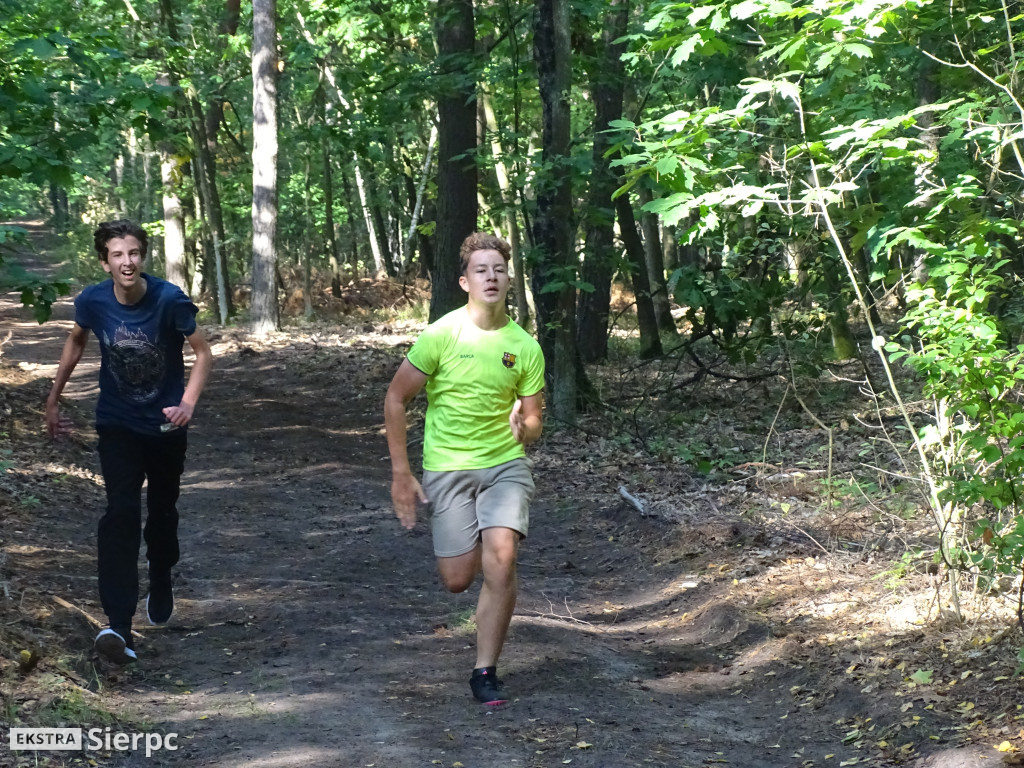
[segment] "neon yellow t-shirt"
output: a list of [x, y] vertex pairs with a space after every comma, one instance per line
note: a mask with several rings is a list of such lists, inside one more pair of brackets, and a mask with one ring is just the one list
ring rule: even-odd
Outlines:
[[470, 320], [466, 306], [444, 315], [425, 329], [408, 353], [408, 360], [428, 377], [426, 388], [428, 400], [424, 438], [423, 469], [431, 471], [444, 471], [490, 468], [526, 455], [524, 446], [514, 440], [509, 423], [509, 416], [517, 397], [538, 394], [544, 387], [544, 364], [542, 352], [536, 340], [510, 320], [501, 330], [482, 330]]

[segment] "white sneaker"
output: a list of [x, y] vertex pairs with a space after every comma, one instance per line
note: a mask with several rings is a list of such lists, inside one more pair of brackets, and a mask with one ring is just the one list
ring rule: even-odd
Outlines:
[[137, 661], [137, 656], [134, 650], [128, 646], [125, 638], [119, 633], [109, 628], [101, 631], [97, 636], [94, 642], [94, 646], [97, 652], [111, 662], [122, 665]]

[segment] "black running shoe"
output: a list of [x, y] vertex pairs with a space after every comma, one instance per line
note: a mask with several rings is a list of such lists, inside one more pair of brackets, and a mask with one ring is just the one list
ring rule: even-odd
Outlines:
[[165, 624], [172, 616], [174, 605], [171, 574], [170, 570], [156, 571], [150, 568], [150, 592], [146, 599], [147, 617], [151, 625]]
[[94, 642], [94, 646], [97, 652], [111, 662], [122, 665], [137, 661], [137, 656], [132, 647], [132, 638], [130, 628], [109, 628], [101, 631], [97, 636]]
[[483, 704], [490, 706], [500, 705], [508, 702], [509, 698], [501, 693], [502, 683], [496, 676], [496, 667], [490, 667], [474, 669], [471, 677], [470, 684], [474, 697]]

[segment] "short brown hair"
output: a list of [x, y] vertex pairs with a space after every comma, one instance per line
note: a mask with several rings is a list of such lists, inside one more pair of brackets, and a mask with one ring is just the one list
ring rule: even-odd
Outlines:
[[511, 252], [509, 244], [501, 238], [492, 234], [479, 232], [474, 232], [464, 239], [460, 247], [459, 253], [460, 257], [460, 271], [463, 275], [467, 270], [472, 253], [482, 250], [495, 250], [499, 252], [507, 264], [511, 256]]
[[107, 244], [110, 240], [118, 238], [122, 239], [128, 236], [134, 236], [139, 242], [143, 258], [147, 255], [148, 239], [147, 233], [143, 228], [133, 221], [128, 219], [121, 219], [113, 221], [100, 223], [94, 234], [94, 247], [101, 261], [107, 261]]

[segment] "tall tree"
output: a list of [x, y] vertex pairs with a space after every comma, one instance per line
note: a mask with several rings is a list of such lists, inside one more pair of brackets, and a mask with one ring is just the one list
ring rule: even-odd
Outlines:
[[231, 306], [227, 273], [225, 266], [225, 234], [214, 165], [214, 156], [211, 151], [206, 131], [207, 124], [204, 118], [199, 100], [192, 95], [190, 100], [196, 164], [198, 171], [195, 175], [204, 205], [208, 226], [207, 226], [212, 254], [208, 252], [206, 262], [212, 257], [212, 264], [204, 264], [204, 272], [209, 275], [208, 286], [214, 291], [220, 322], [226, 323], [231, 313]]
[[[199, 104], [194, 105], [194, 111], [205, 123], [206, 148], [209, 158], [205, 165], [209, 185], [208, 206], [213, 231], [216, 267], [218, 273], [217, 284], [218, 307], [222, 314], [233, 315], [234, 311], [228, 268], [228, 240], [221, 200], [217, 169], [219, 150], [219, 134], [224, 114], [224, 98], [220, 85], [227, 78], [228, 74], [224, 55], [219, 55], [216, 77], [218, 86], [209, 99], [204, 119]], [[218, 53], [227, 46], [227, 40], [237, 32], [240, 15], [240, 0], [226, 0], [225, 9], [218, 26]]]
[[534, 46], [543, 111], [542, 153], [543, 177], [538, 180], [537, 210], [534, 222], [535, 247], [538, 253], [533, 275], [539, 341], [545, 356], [549, 386], [549, 405], [553, 417], [566, 423], [576, 423], [578, 353], [575, 343], [575, 261], [574, 256], [571, 175], [568, 171], [570, 147], [570, 118], [569, 95], [571, 81], [570, 56], [569, 0], [538, 0], [537, 7]]
[[436, 250], [431, 273], [432, 291], [429, 318], [433, 321], [465, 302], [464, 294], [458, 284], [459, 270], [458, 252], [462, 240], [477, 228], [477, 172], [474, 157], [477, 147], [475, 30], [472, 0], [438, 0], [435, 23], [438, 50], [438, 66], [443, 72], [438, 100], [439, 129], [438, 152]]
[[612, 145], [612, 136], [608, 133], [611, 122], [621, 118], [624, 92], [622, 55], [626, 46], [619, 41], [626, 33], [630, 0], [610, 0], [609, 11], [605, 14], [602, 35], [602, 50], [593, 66], [591, 89], [595, 110], [592, 162], [585, 226], [586, 253], [582, 269], [582, 279], [593, 288], [580, 295], [577, 338], [580, 355], [585, 362], [602, 361], [607, 355], [608, 329], [611, 286], [614, 269], [614, 235], [613, 230], [614, 214], [612, 196], [619, 184], [618, 178], [609, 165], [608, 152]]
[[[183, 154], [175, 148], [177, 138], [173, 129], [159, 145], [163, 203], [164, 247], [165, 277], [188, 294], [189, 289], [186, 265], [186, 247], [184, 211], [179, 191], [183, 169]], [[178, 32], [171, 0], [160, 0], [160, 10], [165, 30], [171, 41], [178, 42]], [[166, 117], [169, 125], [174, 126], [178, 123], [183, 103], [180, 92], [177, 92], [174, 106], [168, 110]], [[168, 73], [164, 82], [178, 91], [178, 77], [172, 63], [168, 61]]]
[[627, 254], [626, 258], [633, 281], [634, 293], [636, 301], [640, 341], [639, 358], [646, 359], [657, 357], [663, 353], [651, 292], [651, 287], [645, 259], [644, 246], [637, 232], [634, 212], [628, 192], [619, 196], [615, 202], [620, 234]]
[[671, 310], [666, 281], [663, 250], [660, 236], [658, 217], [646, 208], [653, 200], [653, 195], [648, 187], [642, 184], [637, 187], [638, 196], [641, 206], [641, 228], [644, 234], [643, 238], [647, 272], [659, 330], [673, 336], [677, 335], [677, 330]]
[[253, 85], [253, 143], [252, 156], [253, 178], [252, 219], [252, 279], [251, 320], [253, 332], [260, 336], [277, 329], [279, 322], [276, 286], [277, 175], [278, 144], [277, 103], [276, 0], [253, 0], [253, 15], [252, 81]]

